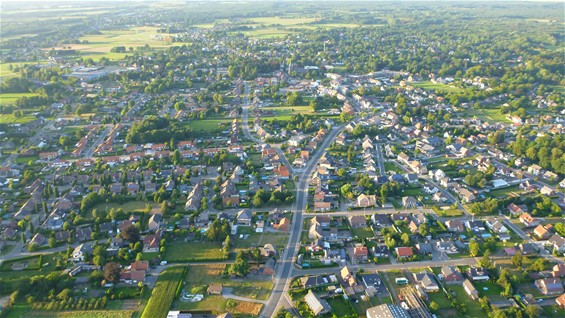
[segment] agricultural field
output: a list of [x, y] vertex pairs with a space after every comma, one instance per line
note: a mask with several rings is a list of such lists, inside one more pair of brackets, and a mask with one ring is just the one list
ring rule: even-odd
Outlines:
[[[185, 292], [201, 292], [205, 293], [206, 289], [210, 283], [219, 283], [225, 288], [231, 288], [231, 293], [237, 296], [253, 299], [262, 300], [268, 299], [272, 287], [272, 283], [270, 279], [260, 279], [253, 277], [249, 277], [244, 280], [225, 278], [222, 275], [226, 265], [222, 264], [214, 265], [193, 265], [189, 267], [185, 281]], [[230, 300], [218, 295], [206, 295], [202, 301], [193, 303], [180, 301], [175, 302], [174, 308], [181, 310], [194, 310], [211, 311], [215, 313], [220, 313], [228, 311], [231, 313], [237, 313], [245, 315], [257, 316], [263, 306], [260, 303]]]
[[419, 82], [407, 83], [410, 85], [414, 87], [420, 88], [426, 91], [438, 91], [455, 92], [459, 92], [463, 91], [463, 89], [452, 85], [437, 83], [433, 83], [429, 81], [424, 81], [426, 82]]
[[147, 305], [145, 307], [141, 316], [142, 318], [147, 317], [147, 318], [158, 317], [165, 317], [176, 295], [178, 287], [182, 283], [183, 275], [186, 271], [186, 267], [182, 267], [178, 267], [168, 268], [160, 274]]
[[36, 117], [32, 115], [25, 115], [22, 117], [16, 117], [15, 115], [11, 114], [3, 114], [1, 115], [0, 116], [0, 124], [25, 124], [32, 121], [36, 119]]
[[[148, 45], [153, 48], [163, 48], [181, 45], [184, 43], [172, 43], [167, 41], [167, 37], [173, 36], [169, 34], [157, 33], [157, 28], [153, 27], [137, 27], [132, 29], [122, 30], [112, 30], [102, 31], [98, 34], [92, 34], [79, 38], [84, 43], [78, 44], [72, 44], [62, 47], [51, 47], [44, 50], [77, 50], [85, 57], [89, 57], [98, 60], [103, 57], [113, 60], [118, 60], [123, 59], [127, 54], [132, 55], [138, 47], [142, 47]], [[111, 49], [118, 46], [126, 46], [126, 53], [121, 53], [111, 52]]]
[[[26, 312], [24, 317], [51, 318], [128, 318], [133, 316], [134, 311], [120, 310], [94, 310], [92, 311], [68, 311], [40, 312], [36, 311]], [[13, 316], [11, 312], [7, 317], [21, 317], [19, 316]]]
[[226, 259], [220, 243], [210, 242], [191, 242], [187, 243], [181, 242], [174, 242], [166, 247], [166, 251], [164, 259], [170, 262], [182, 262], [215, 261], [220, 261]]

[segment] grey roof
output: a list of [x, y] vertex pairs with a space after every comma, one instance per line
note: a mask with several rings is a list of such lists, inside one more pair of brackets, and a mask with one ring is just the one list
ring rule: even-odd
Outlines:
[[367, 309], [366, 314], [367, 318], [411, 318], [407, 311], [403, 308], [397, 305], [391, 304], [383, 304], [378, 306]]

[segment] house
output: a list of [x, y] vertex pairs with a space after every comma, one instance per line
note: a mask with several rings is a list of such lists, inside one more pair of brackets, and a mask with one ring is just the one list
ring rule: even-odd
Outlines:
[[441, 269], [441, 274], [443, 278], [443, 280], [446, 284], [461, 283], [464, 279], [461, 273], [455, 266], [443, 266]]
[[468, 278], [472, 281], [484, 281], [489, 280], [489, 276], [485, 268], [481, 267], [470, 267], [466, 272]]
[[564, 290], [562, 282], [560, 278], [548, 278], [544, 279], [539, 279], [535, 281], [535, 285], [542, 294], [547, 295], [563, 294]]
[[427, 271], [423, 271], [420, 273], [414, 273], [413, 275], [415, 282], [427, 292], [436, 292], [440, 290], [439, 286], [436, 281], [433, 274], [427, 272]]
[[151, 235], [146, 235], [143, 240], [143, 251], [146, 252], [158, 252], [160, 247], [160, 236], [157, 234], [153, 234]]
[[237, 217], [236, 217], [238, 226], [239, 225], [248, 226], [251, 226], [252, 217], [250, 212], [246, 210], [242, 210], [237, 213]]
[[448, 231], [453, 232], [459, 233], [463, 232], [465, 228], [464, 227], [463, 223], [459, 220], [449, 220], [445, 222], [445, 226], [446, 225]]
[[535, 245], [531, 243], [522, 243], [518, 246], [520, 249], [520, 253], [521, 251], [522, 255], [530, 255], [537, 254], [537, 249]]
[[546, 185], [544, 185], [540, 190], [540, 194], [547, 196], [551, 196], [555, 194], [555, 191], [551, 188]]
[[428, 255], [432, 253], [433, 252], [432, 247], [433, 246], [429, 243], [417, 243], [416, 246], [415, 246], [418, 253], [424, 255]]
[[355, 277], [351, 271], [347, 266], [346, 266], [342, 268], [340, 272], [340, 276], [345, 286], [350, 287], [354, 287], [358, 285], [357, 281], [356, 281]]
[[551, 233], [546, 227], [542, 225], [538, 225], [534, 230], [533, 232], [536, 236], [538, 238], [544, 240], [548, 239], [551, 235]]
[[258, 220], [256, 223], [255, 232], [258, 233], [263, 233], [264, 231], [265, 225], [265, 221], [263, 220]]
[[35, 245], [40, 246], [44, 245], [47, 241], [46, 237], [40, 233], [38, 233], [34, 235], [29, 244], [37, 244]]
[[397, 247], [396, 246], [395, 251], [397, 255], [397, 258], [401, 259], [405, 259], [413, 256], [413, 251], [411, 247]]
[[77, 262], [83, 262], [86, 255], [90, 255], [92, 252], [92, 248], [90, 245], [84, 244], [80, 244], [80, 245], [76, 247], [73, 251], [71, 255], [74, 261]]
[[474, 231], [483, 231], [485, 230], [484, 226], [483, 221], [479, 220], [469, 220], [471, 221], [466, 221], [465, 224], [468, 229]]
[[300, 277], [300, 284], [301, 284], [303, 288], [308, 289], [326, 285], [332, 282], [326, 277], [321, 275], [315, 275], [313, 276], [306, 276]]
[[288, 218], [285, 217], [279, 221], [279, 223], [274, 225], [274, 228], [280, 231], [289, 231], [291, 222]]
[[210, 295], [221, 295], [223, 290], [223, 288], [222, 284], [216, 283], [211, 283], [207, 289], [207, 294]]
[[463, 282], [463, 287], [468, 296], [472, 298], [473, 300], [477, 300], [479, 298], [479, 294], [475, 287], [473, 285], [471, 281], [467, 279], [466, 278]]
[[565, 251], [565, 239], [559, 235], [558, 234], [554, 234], [548, 239], [548, 243], [556, 250], [559, 252], [564, 253]]
[[437, 242], [436, 243], [436, 249], [441, 252], [444, 252], [448, 254], [453, 254], [458, 253], [458, 249], [457, 248], [452, 241], [439, 241]]
[[384, 227], [390, 226], [391, 224], [391, 223], [387, 215], [385, 214], [373, 214], [371, 217], [371, 221], [374, 225]]
[[508, 231], [506, 227], [499, 221], [494, 217], [488, 217], [485, 221], [486, 226], [490, 229], [495, 233], [507, 233]]
[[360, 207], [372, 207], [376, 206], [377, 202], [377, 196], [375, 195], [368, 195], [362, 194], [358, 196], [357, 201], [357, 206]]
[[527, 212], [520, 215], [519, 219], [521, 223], [522, 223], [527, 227], [532, 227], [538, 225], [538, 222]]
[[271, 257], [266, 261], [264, 265], [262, 265], [259, 269], [258, 274], [263, 275], [267, 275], [271, 276], [275, 274], [276, 261], [275, 259]]
[[382, 304], [377, 306], [366, 309], [366, 317], [369, 318], [409, 318], [411, 317], [407, 310], [402, 307], [398, 305], [392, 304]]
[[149, 231], [153, 231], [153, 232], [157, 231], [161, 227], [163, 220], [163, 218], [161, 214], [152, 214], [150, 218], [148, 223], [148, 227]]
[[556, 302], [561, 309], [565, 309], [565, 293], [560, 296], [556, 298]]
[[404, 177], [407, 183], [412, 184], [417, 184], [418, 182], [418, 175], [416, 174], [405, 174]]
[[416, 234], [418, 233], [418, 226], [412, 219], [408, 225], [408, 227], [411, 232], [411, 233]]
[[352, 228], [361, 228], [366, 226], [366, 222], [367, 222], [364, 216], [362, 215], [351, 215], [353, 216], [349, 216], [348, 219], [349, 223]]
[[355, 246], [354, 249], [353, 255], [355, 259], [359, 262], [368, 260], [368, 248], [364, 246]]
[[310, 227], [309, 228], [308, 234], [308, 238], [312, 240], [312, 239], [316, 239], [323, 238], [324, 236], [322, 228], [320, 224], [316, 223], [312, 223]]
[[317, 224], [321, 226], [321, 228], [326, 229], [330, 227], [331, 221], [331, 217], [327, 215], [317, 215], [311, 219], [311, 224]]
[[513, 203], [512, 203], [507, 206], [508, 211], [510, 212], [512, 216], [518, 216], [526, 212], [522, 207], [517, 205]]
[[557, 264], [553, 267], [552, 272], [552, 276], [555, 277], [560, 277], [565, 276], [565, 264]]
[[304, 298], [304, 300], [310, 309], [314, 314], [316, 316], [322, 315], [330, 312], [331, 308], [327, 301], [321, 298], [312, 292], [312, 290], [309, 290], [307, 294]]
[[463, 188], [461, 188], [458, 193], [460, 195], [462, 199], [465, 203], [469, 203], [475, 200], [476, 198], [474, 194], [467, 189]]
[[402, 198], [402, 203], [403, 207], [408, 208], [415, 208], [417, 205], [417, 201], [414, 197], [410, 196], [408, 196]]

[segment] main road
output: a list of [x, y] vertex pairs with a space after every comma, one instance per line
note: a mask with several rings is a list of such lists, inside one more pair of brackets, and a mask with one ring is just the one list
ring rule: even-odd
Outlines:
[[291, 280], [294, 261], [300, 245], [300, 238], [302, 230], [303, 216], [308, 199], [308, 190], [310, 178], [318, 162], [328, 147], [342, 130], [344, 125], [333, 127], [327, 137], [322, 143], [303, 171], [299, 178], [296, 188], [296, 206], [294, 212], [294, 217], [290, 233], [289, 241], [277, 265], [277, 271], [275, 277], [275, 283], [267, 304], [264, 307], [260, 317], [270, 317], [274, 316], [281, 301], [289, 302], [285, 295]]

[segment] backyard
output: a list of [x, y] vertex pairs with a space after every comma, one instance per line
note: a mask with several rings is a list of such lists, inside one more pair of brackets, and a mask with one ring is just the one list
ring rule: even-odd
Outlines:
[[227, 258], [223, 252], [221, 243], [211, 242], [186, 242], [176, 241], [166, 247], [164, 259], [170, 262], [187, 262], [210, 261], [221, 261]]

